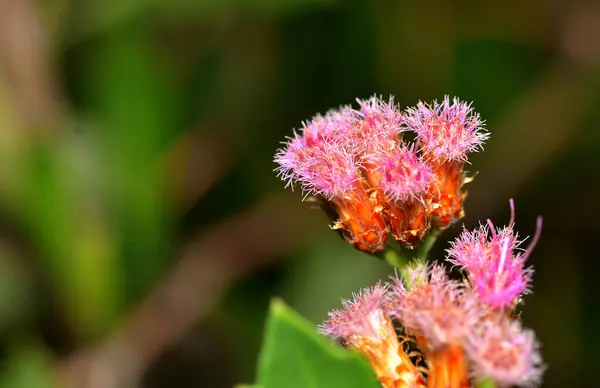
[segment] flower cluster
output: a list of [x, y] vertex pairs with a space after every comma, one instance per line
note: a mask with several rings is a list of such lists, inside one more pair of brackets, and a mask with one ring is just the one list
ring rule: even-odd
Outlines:
[[[308, 122], [303, 123], [301, 131], [290, 138], [275, 156], [279, 176], [290, 185], [298, 184], [307, 195], [319, 198], [324, 208], [334, 221], [333, 228], [339, 230], [348, 242], [361, 250], [374, 253], [382, 251], [390, 234], [405, 247], [412, 248], [422, 241], [432, 226], [442, 230], [463, 216], [462, 202], [465, 196], [462, 186], [468, 181], [463, 170], [468, 154], [481, 148], [488, 136], [479, 117], [469, 104], [447, 97], [440, 103], [436, 102], [430, 105], [419, 103], [416, 107], [400, 111], [391, 97], [388, 102], [373, 96], [367, 100], [358, 100], [358, 110], [347, 106], [316, 116]], [[414, 133], [415, 141], [410, 143], [403, 140], [402, 135], [409, 130]]]
[[408, 355], [404, 353], [391, 320], [387, 314], [386, 307], [389, 290], [387, 285], [376, 284], [376, 286], [362, 290], [359, 294], [355, 294], [352, 300], [344, 301], [342, 310], [335, 310], [329, 313], [330, 319], [320, 327], [321, 332], [334, 338], [343, 340], [346, 345], [361, 350], [367, 358], [384, 387], [395, 387], [399, 385], [409, 387], [426, 387], [426, 383], [422, 373], [412, 364]]
[[447, 250], [449, 262], [464, 270], [468, 274], [469, 282], [487, 304], [495, 308], [513, 308], [519, 295], [528, 291], [532, 275], [534, 270], [525, 267], [525, 262], [540, 236], [541, 226], [541, 218], [538, 219], [538, 226], [535, 234], [528, 248], [524, 250], [519, 250], [522, 241], [518, 239], [518, 235], [514, 230], [514, 204], [511, 199], [510, 203], [511, 213], [511, 220], [508, 226], [504, 228], [495, 228], [489, 219], [487, 224], [472, 231], [464, 230], [458, 239], [451, 244], [451, 248]]
[[[471, 232], [465, 231], [452, 245], [448, 252], [447, 260], [465, 272], [467, 278], [464, 282], [451, 279], [442, 265], [418, 263], [408, 268], [400, 275], [393, 276], [390, 283], [369, 288], [354, 296], [353, 300], [344, 302], [342, 310], [330, 312], [328, 320], [319, 327], [321, 332], [337, 339], [364, 354], [371, 364], [384, 388], [415, 387], [468, 387], [473, 383], [491, 380], [498, 386], [534, 386], [540, 383], [544, 368], [535, 336], [531, 330], [524, 328], [514, 312], [520, 294], [530, 289], [532, 270], [523, 266], [540, 234], [541, 218], [532, 243], [527, 249], [518, 248], [520, 242], [514, 230], [514, 207], [511, 200], [511, 221], [508, 227], [498, 230], [489, 222], [489, 228], [481, 227]], [[412, 353], [407, 354], [395, 335], [394, 319], [402, 326], [407, 336], [418, 348], [427, 364], [426, 368], [411, 362]]]

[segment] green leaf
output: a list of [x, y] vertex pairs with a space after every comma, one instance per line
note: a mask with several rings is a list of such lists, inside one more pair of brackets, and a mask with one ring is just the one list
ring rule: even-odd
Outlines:
[[115, 234], [104, 197], [102, 160], [91, 138], [87, 138], [82, 134], [65, 134], [32, 146], [23, 165], [23, 182], [22, 193], [14, 207], [17, 211], [39, 251], [52, 282], [57, 285], [57, 294], [68, 311], [69, 326], [79, 338], [87, 338], [104, 333], [116, 317], [120, 298], [118, 291], [120, 287], [118, 275], [119, 265]]
[[8, 359], [3, 361], [3, 367], [0, 376], [0, 387], [25, 388], [50, 388], [55, 385], [53, 382], [53, 361], [48, 351], [42, 346], [34, 341], [22, 343], [11, 343], [9, 346]]
[[95, 74], [86, 80], [81, 80], [99, 123], [102, 127], [101, 142], [106, 158], [108, 190], [106, 197], [111, 203], [119, 221], [115, 228], [118, 232], [123, 277], [129, 280], [125, 284], [125, 303], [131, 303], [144, 294], [149, 286], [158, 276], [170, 254], [170, 242], [169, 214], [166, 208], [163, 165], [160, 161], [166, 146], [177, 126], [179, 90], [169, 77], [169, 66], [161, 60], [152, 42], [150, 29], [143, 24], [118, 31], [100, 41], [96, 52], [85, 65], [85, 74]]
[[356, 352], [344, 350], [322, 335], [318, 334], [314, 326], [289, 308], [281, 300], [274, 300], [271, 305], [271, 311], [268, 319], [263, 349], [260, 357], [258, 371], [258, 385], [262, 388], [336, 388], [381, 388], [372, 370], [364, 358]]

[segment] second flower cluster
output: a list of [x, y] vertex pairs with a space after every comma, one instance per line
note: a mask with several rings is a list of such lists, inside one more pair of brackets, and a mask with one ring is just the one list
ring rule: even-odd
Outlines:
[[[339, 230], [346, 240], [361, 250], [373, 253], [382, 251], [390, 234], [405, 247], [412, 248], [420, 243], [432, 227], [442, 230], [462, 217], [464, 193], [462, 187], [468, 180], [463, 170], [470, 153], [480, 149], [489, 136], [479, 116], [468, 103], [446, 97], [439, 103], [426, 104], [420, 102], [416, 107], [400, 110], [391, 97], [387, 102], [376, 96], [366, 100], [358, 100], [359, 110], [348, 106], [316, 116], [302, 125], [302, 129], [286, 142], [275, 157], [280, 177], [291, 185], [298, 184], [306, 194], [317, 198], [333, 221], [333, 228]], [[403, 139], [404, 135], [409, 135], [414, 141]]]

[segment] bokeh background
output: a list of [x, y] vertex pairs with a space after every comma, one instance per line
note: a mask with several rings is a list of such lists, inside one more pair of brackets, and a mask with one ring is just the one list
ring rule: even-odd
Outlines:
[[[375, 94], [394, 95], [402, 107], [452, 94], [473, 102], [492, 134], [484, 152], [473, 156], [470, 171], [480, 173], [469, 188], [464, 224], [473, 226], [489, 217], [502, 226], [509, 218], [508, 198], [516, 199], [517, 225], [522, 235], [532, 234], [537, 214], [544, 215], [543, 237], [530, 260], [536, 269], [534, 294], [527, 296], [523, 320], [539, 334], [548, 368], [544, 387], [596, 386], [600, 359], [599, 261], [600, 205], [600, 3], [591, 1], [285, 0], [0, 0], [0, 387], [228, 387], [252, 381], [269, 299], [279, 295], [316, 324], [349, 293], [390, 274], [388, 266], [349, 247], [328, 228], [327, 218], [284, 187], [273, 172], [272, 156], [284, 138], [313, 114]], [[441, 235], [431, 257], [443, 258], [446, 242], [460, 232], [460, 224]]]

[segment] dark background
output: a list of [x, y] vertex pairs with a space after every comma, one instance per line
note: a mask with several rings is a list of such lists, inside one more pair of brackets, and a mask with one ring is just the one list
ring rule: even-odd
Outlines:
[[[393, 95], [403, 107], [453, 94], [471, 102], [486, 121], [491, 137], [482, 153], [473, 156], [470, 171], [480, 173], [469, 187], [464, 223], [470, 227], [489, 217], [501, 226], [509, 220], [508, 198], [516, 200], [517, 226], [523, 236], [532, 234], [537, 214], [545, 216], [542, 238], [530, 261], [536, 268], [534, 293], [526, 298], [523, 320], [538, 333], [548, 367], [544, 387], [595, 386], [600, 344], [598, 300], [600, 183], [600, 2], [566, 1], [223, 0], [0, 0], [0, 385], [8, 387], [227, 387], [252, 380], [269, 298], [279, 295], [316, 324], [349, 293], [391, 273], [386, 265], [350, 248], [329, 229], [326, 217], [301, 201], [301, 193], [285, 190], [273, 172], [272, 156], [284, 138], [313, 114], [375, 94]], [[443, 258], [446, 242], [460, 232], [459, 224], [442, 235], [431, 257]]]

